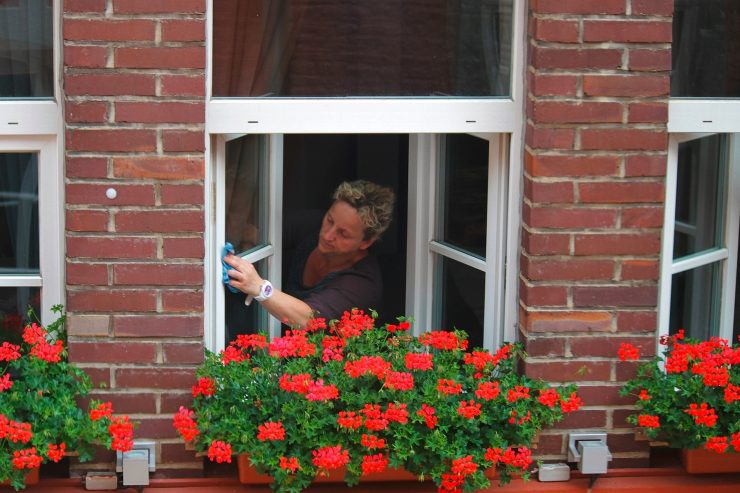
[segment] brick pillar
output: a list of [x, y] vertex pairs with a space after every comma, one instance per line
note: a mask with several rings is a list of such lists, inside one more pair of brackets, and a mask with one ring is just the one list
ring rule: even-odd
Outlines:
[[[85, 368], [106, 389], [96, 392], [95, 397], [111, 401], [117, 412], [130, 413], [138, 423], [135, 438], [158, 439], [158, 474], [201, 467], [191, 452], [185, 452], [170, 422], [179, 405], [188, 402], [189, 387], [194, 383], [194, 368], [203, 358], [204, 153], [205, 37], [205, 0], [64, 0], [63, 5], [63, 33], [66, 181], [66, 277], [71, 360]], [[116, 191], [115, 199], [105, 196], [110, 189]]]
[[603, 429], [609, 432], [609, 446], [615, 457], [612, 466], [647, 466], [647, 442], [636, 442], [634, 432], [625, 422], [631, 400], [618, 397], [617, 390], [635, 368], [615, 359], [620, 341], [640, 345], [644, 356], [655, 354], [659, 265], [667, 143], [666, 121], [669, 84], [672, 0], [530, 0], [528, 91], [520, 293], [521, 329], [530, 357], [526, 365], [528, 375], [552, 381], [578, 382], [586, 406], [541, 438], [540, 454], [560, 458], [565, 454], [567, 432], [572, 429]]

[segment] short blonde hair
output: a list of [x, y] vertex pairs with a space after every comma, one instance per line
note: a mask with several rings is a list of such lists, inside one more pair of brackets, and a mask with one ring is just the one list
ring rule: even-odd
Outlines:
[[391, 188], [385, 187], [366, 180], [357, 180], [350, 182], [342, 182], [334, 192], [333, 198], [347, 203], [356, 209], [365, 228], [364, 239], [379, 237], [388, 227], [392, 220], [395, 195]]

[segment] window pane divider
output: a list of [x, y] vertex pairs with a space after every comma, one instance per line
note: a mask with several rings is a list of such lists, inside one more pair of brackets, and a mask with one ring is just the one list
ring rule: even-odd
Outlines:
[[274, 255], [275, 251], [275, 247], [272, 245], [267, 245], [258, 249], [242, 255], [240, 255], [242, 258], [251, 263], [255, 263], [259, 261]]
[[43, 286], [43, 282], [41, 276], [20, 276], [2, 275], [0, 278], [0, 287], [39, 287]]
[[676, 274], [707, 265], [719, 261], [727, 259], [729, 256], [729, 250], [726, 248], [721, 248], [693, 255], [674, 261], [671, 268], [671, 274]]
[[487, 268], [486, 261], [482, 260], [471, 255], [466, 254], [456, 249], [436, 241], [431, 241], [429, 245], [430, 250], [433, 252], [461, 263], [467, 266], [481, 271], [486, 272]]

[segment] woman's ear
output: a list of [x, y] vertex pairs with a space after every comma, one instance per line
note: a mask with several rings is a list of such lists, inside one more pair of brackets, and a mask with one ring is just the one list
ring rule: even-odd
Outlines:
[[361, 242], [359, 248], [361, 250], [366, 250], [375, 243], [378, 238], [378, 236], [374, 236], [370, 238]]

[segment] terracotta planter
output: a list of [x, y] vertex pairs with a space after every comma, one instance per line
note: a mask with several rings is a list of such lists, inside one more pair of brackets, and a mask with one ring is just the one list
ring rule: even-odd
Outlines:
[[720, 454], [703, 449], [691, 449], [693, 450], [682, 449], [681, 458], [687, 472], [692, 473], [725, 473], [740, 472], [740, 453], [728, 452]]
[[[25, 483], [28, 487], [28, 485], [34, 485], [38, 484], [39, 480], [39, 470], [41, 470], [37, 467], [27, 471], [25, 477]], [[6, 486], [10, 484], [9, 480], [0, 482], [0, 486]]]
[[[261, 474], [256, 471], [255, 467], [251, 465], [248, 454], [239, 454], [237, 463], [238, 467], [240, 483], [254, 485], [267, 485], [272, 483], [272, 477], [265, 474]], [[416, 475], [402, 469], [388, 469], [381, 473], [373, 473], [360, 479], [360, 483], [375, 482], [420, 481]], [[314, 480], [315, 483], [344, 483], [344, 475], [346, 470], [343, 468], [330, 471], [328, 476], [317, 476]], [[491, 480], [497, 478], [497, 472], [495, 468], [490, 468], [485, 473], [486, 477]]]
[[[264, 485], [272, 483], [272, 477], [268, 475], [258, 473], [255, 468], [251, 465], [247, 454], [240, 454], [238, 457], [238, 463], [239, 479], [242, 484], [257, 484]], [[382, 473], [375, 473], [361, 477], [361, 482], [396, 481], [418, 481], [418, 477], [404, 470], [389, 469]], [[317, 483], [343, 483], [345, 471], [343, 468], [331, 471], [328, 476], [317, 476], [313, 481]]]

